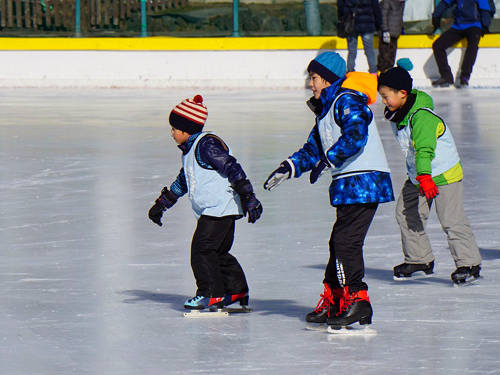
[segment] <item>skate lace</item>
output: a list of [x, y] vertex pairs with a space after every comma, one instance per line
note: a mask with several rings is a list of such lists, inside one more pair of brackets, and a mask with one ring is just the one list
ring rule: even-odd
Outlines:
[[339, 308], [339, 312], [336, 314], [337, 316], [345, 312], [352, 304], [356, 299], [357, 298], [357, 294], [355, 293], [351, 293], [353, 294], [348, 294], [344, 296], [345, 297], [340, 300]]
[[314, 311], [315, 312], [317, 313], [324, 309], [324, 308], [334, 304], [333, 297], [332, 295], [328, 296], [326, 296], [322, 294], [320, 294], [321, 299], [319, 301]]

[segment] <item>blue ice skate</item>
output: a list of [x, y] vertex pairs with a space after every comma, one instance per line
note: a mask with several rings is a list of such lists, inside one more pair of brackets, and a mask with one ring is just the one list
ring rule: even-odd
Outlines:
[[184, 308], [192, 310], [201, 310], [207, 308], [222, 308], [224, 301], [224, 297], [218, 297], [214, 298], [201, 296], [196, 296], [184, 302]]

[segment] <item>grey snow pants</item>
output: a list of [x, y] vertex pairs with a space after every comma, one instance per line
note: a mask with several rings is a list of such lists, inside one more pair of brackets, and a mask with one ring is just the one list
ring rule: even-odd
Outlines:
[[447, 235], [447, 239], [450, 251], [457, 268], [463, 266], [467, 267], [481, 264], [481, 256], [469, 223], [463, 208], [463, 181], [438, 187], [439, 195], [429, 201], [421, 195], [419, 189], [408, 179], [404, 185], [396, 205], [396, 218], [400, 227], [404, 259], [405, 263], [416, 264], [427, 263], [434, 260], [430, 242], [426, 232], [426, 226], [432, 203], [435, 203], [437, 216], [441, 224], [443, 230]]

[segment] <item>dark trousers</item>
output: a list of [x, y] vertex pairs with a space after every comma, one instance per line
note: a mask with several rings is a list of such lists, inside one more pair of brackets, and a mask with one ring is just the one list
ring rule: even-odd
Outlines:
[[234, 239], [235, 225], [235, 219], [232, 217], [225, 217], [219, 218], [207, 216], [201, 216], [198, 221], [197, 227], [193, 236], [191, 248], [191, 265], [197, 286], [196, 296], [213, 297], [222, 297], [226, 294], [235, 294], [247, 292], [248, 288], [244, 272], [242, 268], [235, 257], [229, 254]]
[[468, 44], [466, 49], [461, 67], [460, 79], [468, 81], [470, 78], [474, 64], [475, 63], [478, 51], [478, 46], [482, 33], [481, 28], [475, 27], [472, 27], [462, 30], [451, 28], [442, 34], [433, 44], [433, 49], [434, 55], [441, 77], [451, 83], [454, 81], [453, 74], [449, 65], [447, 56], [446, 49], [459, 42], [461, 39], [466, 38]]
[[334, 225], [329, 243], [330, 257], [325, 273], [325, 277], [324, 282], [328, 283], [332, 288], [348, 286], [350, 291], [355, 292], [361, 290], [368, 290], [368, 285], [362, 281], [364, 274], [364, 268], [363, 249], [364, 241], [371, 223], [378, 207], [378, 203], [372, 203], [368, 204], [358, 204], [337, 206], [337, 219]]
[[392, 38], [391, 36], [390, 43], [384, 43], [380, 37], [379, 46], [379, 52], [377, 60], [377, 67], [378, 71], [383, 72], [393, 67], [394, 67], [396, 55], [397, 50], [398, 38]]

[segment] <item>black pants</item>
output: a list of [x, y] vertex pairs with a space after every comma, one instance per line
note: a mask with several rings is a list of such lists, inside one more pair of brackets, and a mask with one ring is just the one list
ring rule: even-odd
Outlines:
[[235, 294], [247, 292], [248, 288], [244, 272], [242, 268], [235, 257], [229, 254], [234, 239], [235, 225], [235, 219], [232, 217], [225, 217], [219, 218], [207, 216], [201, 216], [198, 221], [197, 227], [193, 236], [191, 248], [191, 265], [197, 286], [196, 296], [213, 297], [222, 297], [226, 294]]
[[363, 246], [366, 235], [378, 207], [378, 203], [372, 203], [368, 204], [358, 204], [337, 206], [337, 219], [334, 225], [329, 243], [330, 257], [325, 273], [325, 277], [324, 281], [334, 288], [349, 286], [349, 290], [354, 292], [368, 289], [367, 284], [362, 281], [364, 274]]
[[453, 74], [449, 65], [447, 56], [446, 49], [457, 43], [463, 38], [467, 38], [467, 46], [461, 67], [460, 79], [468, 81], [470, 78], [474, 64], [475, 63], [478, 51], [478, 46], [482, 33], [481, 28], [475, 27], [472, 27], [462, 30], [451, 28], [445, 32], [434, 42], [432, 47], [441, 78], [445, 78], [448, 82], [453, 83]]
[[380, 38], [379, 47], [379, 52], [377, 62], [377, 67], [378, 71], [383, 72], [393, 67], [394, 67], [397, 50], [398, 38], [390, 37], [390, 43], [384, 43]]

